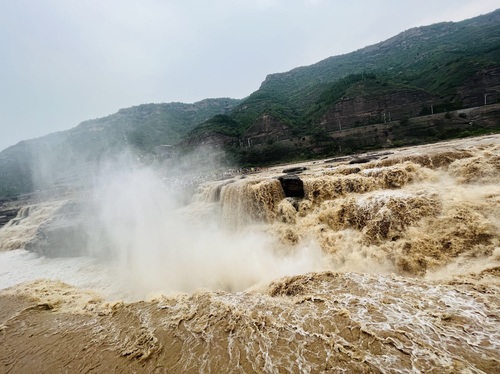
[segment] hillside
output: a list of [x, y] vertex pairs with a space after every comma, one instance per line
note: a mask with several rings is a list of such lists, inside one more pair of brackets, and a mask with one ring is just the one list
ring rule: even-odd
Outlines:
[[259, 89], [244, 100], [227, 116], [218, 116], [206, 122], [190, 133], [185, 143], [193, 145], [206, 140], [207, 136], [215, 143], [240, 146], [254, 145], [308, 135], [327, 136], [334, 129], [361, 126], [393, 120], [483, 105], [486, 93], [488, 104], [500, 101], [500, 10], [461, 22], [449, 22], [411, 29], [380, 43], [344, 55], [331, 57], [310, 66], [300, 67], [285, 73], [272, 74], [267, 77]]
[[85, 178], [85, 173], [94, 168], [101, 160], [127, 149], [134, 151], [139, 157], [146, 157], [155, 152], [155, 147], [162, 145], [175, 145], [194, 127], [217, 114], [226, 113], [238, 103], [236, 99], [222, 98], [220, 99], [208, 99], [192, 104], [177, 103], [147, 104], [121, 109], [116, 113], [102, 118], [85, 121], [70, 130], [53, 133], [40, 138], [23, 141], [0, 152], [0, 197], [29, 193], [37, 189], [51, 188], [71, 178]]

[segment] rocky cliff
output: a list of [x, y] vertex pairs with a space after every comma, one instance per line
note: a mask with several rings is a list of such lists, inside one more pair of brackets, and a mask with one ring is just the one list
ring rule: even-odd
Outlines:
[[324, 129], [329, 132], [368, 124], [389, 122], [392, 120], [399, 120], [406, 116], [411, 117], [419, 115], [424, 107], [428, 107], [432, 102], [432, 96], [423, 90], [409, 89], [398, 90], [378, 95], [373, 95], [367, 96], [363, 95], [352, 97], [342, 99], [326, 112], [320, 122]]
[[467, 79], [462, 87], [459, 88], [458, 92], [460, 100], [463, 104], [464, 107], [473, 107], [500, 102], [500, 66], [496, 66], [489, 68], [480, 70]]
[[289, 126], [279, 119], [271, 115], [263, 114], [245, 131], [242, 141], [242, 145], [248, 146], [262, 144], [268, 142], [278, 141], [288, 139], [293, 135]]

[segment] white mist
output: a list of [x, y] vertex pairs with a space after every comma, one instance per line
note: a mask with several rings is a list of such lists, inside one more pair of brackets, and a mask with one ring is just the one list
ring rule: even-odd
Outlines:
[[181, 213], [175, 198], [179, 193], [167, 188], [155, 171], [141, 167], [128, 167], [102, 177], [101, 187], [96, 190], [95, 224], [94, 241], [91, 252], [100, 255], [102, 251], [111, 253], [111, 264], [117, 278], [130, 291], [138, 294], [175, 292], [180, 291], [189, 292], [199, 288], [232, 291], [243, 290], [257, 283], [288, 275], [298, 274], [319, 269], [322, 261], [321, 250], [314, 246], [304, 247], [286, 255], [274, 251], [275, 244], [269, 235], [253, 230], [231, 232], [220, 226], [216, 214], [204, 220], [194, 222]]

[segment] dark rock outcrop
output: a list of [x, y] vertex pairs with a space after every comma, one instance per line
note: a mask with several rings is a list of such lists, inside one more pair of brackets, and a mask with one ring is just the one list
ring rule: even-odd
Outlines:
[[17, 208], [6, 208], [2, 209], [0, 206], [0, 228], [1, 228], [8, 223], [8, 222], [16, 217], [18, 212], [21, 209]]
[[290, 174], [298, 174], [308, 169], [306, 168], [308, 167], [291, 167], [293, 168], [288, 168], [283, 170], [283, 173]]
[[286, 197], [292, 197], [303, 198], [305, 194], [303, 181], [296, 175], [287, 175], [278, 177]]
[[350, 161], [349, 164], [361, 164], [370, 162], [373, 159], [366, 157], [364, 158], [356, 158]]

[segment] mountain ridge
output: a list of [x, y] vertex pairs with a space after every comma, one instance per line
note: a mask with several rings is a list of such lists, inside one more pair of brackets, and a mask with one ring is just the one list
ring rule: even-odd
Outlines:
[[[259, 89], [244, 99], [225, 117], [213, 118], [192, 131], [184, 142], [194, 145], [197, 139], [203, 139], [203, 132], [210, 132], [213, 144], [218, 143], [214, 133], [221, 134], [221, 144], [248, 144], [252, 140], [247, 131], [271, 116], [276, 119], [277, 128], [287, 127], [289, 133], [296, 137], [319, 134], [324, 137], [328, 136], [324, 121], [341, 101], [353, 99], [346, 94], [352, 94], [354, 85], [372, 86], [372, 92], [359, 92], [357, 97], [365, 97], [365, 101], [392, 86], [394, 94], [411, 90], [425, 93], [422, 98], [408, 103], [412, 109], [405, 113], [387, 102], [377, 103], [381, 108], [365, 108], [361, 111], [371, 111], [373, 115], [369, 119], [363, 114], [359, 119], [351, 116], [352, 122], [346, 126], [361, 125], [381, 121], [391, 113], [400, 112], [394, 119], [402, 119], [403, 117], [450, 111], [483, 104], [483, 94], [487, 93], [489, 102], [500, 101], [498, 74], [500, 63], [500, 9], [491, 13], [459, 22], [444, 22], [412, 28], [381, 42], [342, 55], [329, 57], [311, 65], [298, 67], [286, 72], [268, 74]], [[487, 78], [489, 87], [486, 91], [477, 84], [473, 88], [468, 80], [479, 74]], [[235, 155], [238, 162], [245, 162], [245, 158]], [[270, 134], [267, 141], [273, 140], [277, 134]], [[341, 114], [337, 120], [342, 122], [346, 116]], [[473, 90], [476, 96], [469, 94]]]

